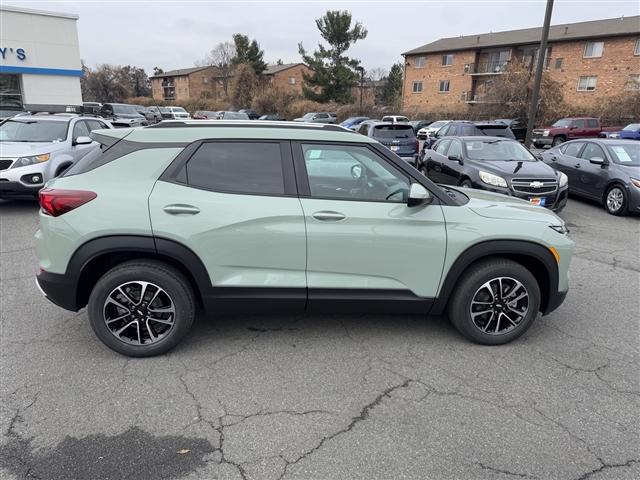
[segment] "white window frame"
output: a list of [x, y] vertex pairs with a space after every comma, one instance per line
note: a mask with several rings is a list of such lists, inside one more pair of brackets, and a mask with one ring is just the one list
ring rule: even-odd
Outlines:
[[[595, 90], [597, 86], [597, 76], [591, 75], [589, 76], [580, 76], [578, 80], [577, 91], [586, 92], [596, 91]], [[581, 84], [583, 80], [584, 78], [585, 80], [585, 84], [584, 88], [581, 88]], [[593, 85], [591, 89], [590, 87], [591, 79], [592, 81], [593, 79]]]
[[291, 85], [295, 85], [296, 83], [296, 78], [293, 76], [289, 76], [288, 79], [288, 84]]
[[640, 38], [638, 38], [635, 43], [634, 56], [640, 56]]
[[416, 57], [414, 65], [415, 68], [425, 68], [426, 64], [426, 57], [424, 56], [420, 56]]
[[[454, 59], [454, 54], [443, 54], [441, 57], [441, 66], [444, 67], [449, 67], [453, 65]], [[450, 63], [443, 63], [446, 57], [447, 61], [449, 58], [450, 56]]]
[[[589, 42], [585, 42], [585, 45], [583, 51], [583, 58], [599, 58], [603, 56], [604, 46], [604, 42], [602, 41], [587, 41]], [[593, 46], [597, 45], [599, 44], [601, 45], [599, 54], [597, 55], [587, 55], [587, 50], [590, 45], [594, 45]]]
[[[422, 93], [423, 89], [423, 82], [421, 81], [414, 81], [413, 84], [412, 89], [412, 93]], [[415, 87], [420, 87], [418, 88]]]
[[[450, 86], [450, 80], [440, 80], [439, 83], [439, 93], [449, 93], [451, 89]], [[448, 87], [444, 90], [442, 89], [444, 82], [446, 82], [446, 87]]]

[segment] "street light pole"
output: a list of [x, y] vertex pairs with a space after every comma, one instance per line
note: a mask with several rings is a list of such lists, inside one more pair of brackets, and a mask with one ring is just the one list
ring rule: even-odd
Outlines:
[[544, 65], [546, 58], [546, 52], [551, 18], [554, 0], [547, 0], [542, 36], [539, 49], [536, 69], [529, 109], [527, 129], [525, 141], [525, 145], [528, 149], [531, 143], [532, 131], [533, 130], [538, 108], [539, 93]]
[[358, 69], [360, 73], [360, 97], [359, 114], [362, 115], [363, 113], [363, 96], [364, 76], [364, 68], [360, 66]]

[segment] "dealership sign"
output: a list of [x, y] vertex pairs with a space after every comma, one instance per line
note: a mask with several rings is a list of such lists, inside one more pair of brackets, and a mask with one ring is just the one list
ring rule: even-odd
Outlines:
[[0, 54], [3, 60], [10, 59], [13, 55], [17, 60], [24, 61], [26, 58], [26, 51], [22, 48], [17, 48], [15, 49], [11, 47], [0, 47]]

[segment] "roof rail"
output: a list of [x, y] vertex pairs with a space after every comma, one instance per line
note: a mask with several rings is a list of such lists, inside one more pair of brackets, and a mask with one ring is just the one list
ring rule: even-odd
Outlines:
[[355, 133], [357, 132], [335, 124], [319, 124], [299, 122], [289, 122], [246, 120], [188, 120], [184, 121], [180, 120], [164, 120], [156, 124], [144, 127], [148, 129], [167, 128], [209, 128], [213, 127], [220, 128], [226, 127], [229, 128], [268, 128], [291, 129], [315, 129], [340, 132]]

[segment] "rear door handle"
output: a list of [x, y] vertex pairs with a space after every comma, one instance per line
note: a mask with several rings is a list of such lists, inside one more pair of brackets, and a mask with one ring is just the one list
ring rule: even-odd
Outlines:
[[576, 168], [581, 168], [581, 165], [578, 163], [573, 166]]
[[183, 204], [172, 204], [164, 206], [163, 210], [167, 213], [173, 215], [178, 215], [183, 214], [194, 215], [199, 213], [201, 211], [196, 207], [191, 205]]
[[320, 221], [334, 222], [342, 220], [346, 218], [346, 216], [340, 212], [330, 211], [319, 211], [312, 214], [312, 217]]

